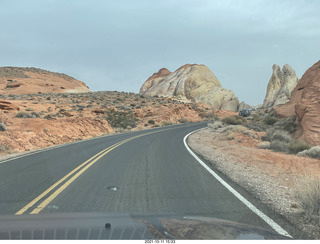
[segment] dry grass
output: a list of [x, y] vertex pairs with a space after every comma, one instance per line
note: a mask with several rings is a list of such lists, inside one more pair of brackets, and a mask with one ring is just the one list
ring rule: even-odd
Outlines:
[[295, 195], [297, 200], [300, 204], [303, 210], [310, 216], [320, 216], [320, 179], [317, 177], [303, 177], [305, 178], [296, 182], [297, 186], [296, 194]]

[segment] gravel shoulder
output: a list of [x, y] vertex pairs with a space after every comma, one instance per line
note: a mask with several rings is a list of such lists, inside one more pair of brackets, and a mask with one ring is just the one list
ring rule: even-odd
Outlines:
[[319, 228], [319, 219], [307, 217], [295, 197], [295, 189], [301, 178], [311, 174], [318, 174], [320, 171], [320, 161], [316, 159], [305, 158], [258, 148], [256, 146], [259, 141], [259, 137], [254, 138], [241, 134], [236, 135], [232, 140], [228, 139], [221, 129], [217, 130], [210, 128], [206, 128], [190, 135], [188, 139], [188, 144], [191, 149], [211, 164], [211, 166], [221, 172], [234, 182], [249, 192], [257, 199], [267, 205], [272, 209], [283, 216], [295, 226], [306, 234], [311, 239], [320, 239]]

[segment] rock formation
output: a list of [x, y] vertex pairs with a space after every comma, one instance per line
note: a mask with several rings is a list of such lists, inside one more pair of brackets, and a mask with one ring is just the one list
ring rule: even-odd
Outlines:
[[283, 66], [282, 71], [279, 66], [275, 64], [272, 68], [273, 68], [272, 76], [271, 77], [268, 84], [267, 91], [264, 101], [263, 106], [265, 108], [272, 107], [284, 104], [288, 102], [290, 100], [291, 94], [293, 90], [296, 86], [298, 82], [298, 78], [296, 75], [295, 71], [287, 64]]
[[43, 93], [75, 93], [90, 92], [89, 88], [87, 87], [85, 83], [77, 80], [67, 75], [48, 71], [36, 68], [7, 67], [0, 67], [0, 94], [5, 95], [18, 95], [22, 94]]
[[140, 94], [151, 96], [172, 97], [181, 101], [192, 102], [202, 102], [211, 105], [214, 109], [218, 109], [234, 111], [238, 111], [239, 102], [233, 91], [223, 88], [218, 80], [209, 68], [204, 65], [190, 64], [186, 64], [175, 71], [171, 73], [169, 70], [163, 68], [149, 78], [142, 86], [140, 90]]
[[319, 61], [308, 69], [301, 78], [292, 93], [290, 100], [287, 104], [280, 106], [275, 109], [278, 114], [282, 116], [287, 117], [295, 115], [297, 116], [297, 123], [302, 127], [302, 132], [301, 139], [311, 144], [316, 145], [320, 145], [320, 105], [319, 101], [320, 93], [320, 61]]

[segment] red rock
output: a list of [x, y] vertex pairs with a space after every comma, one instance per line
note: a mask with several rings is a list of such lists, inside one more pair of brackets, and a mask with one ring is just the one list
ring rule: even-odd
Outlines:
[[320, 103], [319, 99], [320, 93], [320, 60], [311, 67], [307, 70], [299, 81], [296, 87], [293, 91], [289, 102], [286, 104], [276, 108], [275, 109], [278, 114], [284, 117], [287, 117], [295, 115], [297, 116], [297, 123], [301, 126], [302, 130], [302, 134], [300, 138], [301, 139], [313, 145], [320, 145]]

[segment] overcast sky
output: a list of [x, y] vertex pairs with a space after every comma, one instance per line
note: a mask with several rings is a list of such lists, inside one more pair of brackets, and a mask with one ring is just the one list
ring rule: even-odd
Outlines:
[[262, 103], [266, 92], [267, 84], [271, 76], [273, 64], [289, 64], [300, 78], [307, 69], [320, 59], [320, 0], [255, 0], [251, 1], [231, 0], [216, 1], [211, 0], [42, 0], [0, 0], [0, 66], [36, 67], [52, 71], [65, 73], [87, 83], [92, 91], [111, 90], [138, 92], [144, 81], [163, 66], [172, 71], [187, 63], [205, 64], [211, 69], [225, 88], [232, 89], [239, 100], [254, 105]]

